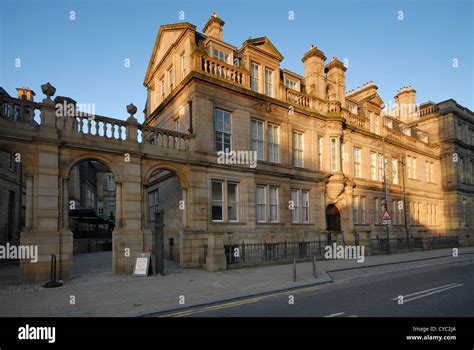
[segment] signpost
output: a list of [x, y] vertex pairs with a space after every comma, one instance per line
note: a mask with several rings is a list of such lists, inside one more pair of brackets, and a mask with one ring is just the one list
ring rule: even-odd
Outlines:
[[142, 253], [138, 255], [137, 255], [135, 259], [133, 274], [133, 276], [148, 276], [151, 272], [152, 274], [152, 268], [150, 263], [151, 259], [151, 257], [150, 253]]
[[382, 216], [382, 223], [385, 225], [391, 225], [391, 217], [388, 211], [386, 210], [385, 210]]
[[164, 227], [163, 218], [164, 214], [162, 210], [158, 210], [160, 211], [155, 212], [155, 246], [156, 268], [156, 273], [158, 273], [162, 276], [164, 276]]

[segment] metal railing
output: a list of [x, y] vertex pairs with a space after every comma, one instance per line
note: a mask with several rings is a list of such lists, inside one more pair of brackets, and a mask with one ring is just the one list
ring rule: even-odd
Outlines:
[[427, 244], [427, 249], [433, 249], [448, 248], [455, 247], [459, 246], [459, 237], [457, 236], [440, 236], [436, 237], [428, 237]]
[[[390, 252], [398, 252], [406, 250], [417, 249], [423, 249], [423, 243], [422, 238], [416, 237], [418, 238], [409, 238], [408, 246], [406, 238], [390, 238], [389, 240], [390, 248]], [[386, 238], [376, 238], [370, 240], [371, 246], [371, 255], [386, 254], [388, 247]]]
[[246, 265], [259, 264], [267, 262], [283, 262], [290, 261], [294, 258], [301, 259], [309, 259], [314, 256], [318, 258], [323, 256], [324, 249], [326, 245], [326, 240], [320, 240], [318, 241], [301, 241], [270, 243], [243, 243], [223, 245], [224, 247], [227, 265]]

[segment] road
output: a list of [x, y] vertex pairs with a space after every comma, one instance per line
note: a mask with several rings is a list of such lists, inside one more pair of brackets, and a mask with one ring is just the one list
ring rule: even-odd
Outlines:
[[334, 283], [258, 297], [250, 298], [192, 309], [153, 315], [155, 316], [192, 317], [468, 317], [474, 317], [474, 258], [468, 260], [398, 271], [375, 272], [371, 275], [366, 271], [368, 275], [364, 277], [350, 278], [347, 270], [331, 274]]

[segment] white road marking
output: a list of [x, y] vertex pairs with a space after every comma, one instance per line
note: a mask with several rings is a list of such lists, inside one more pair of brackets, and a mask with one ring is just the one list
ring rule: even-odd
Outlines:
[[334, 317], [339, 316], [345, 314], [345, 312], [338, 312], [340, 313], [336, 313], [325, 316], [323, 317]]
[[[428, 296], [438, 293], [446, 291], [450, 289], [455, 288], [462, 286], [463, 286], [463, 284], [453, 283], [451, 284], [450, 284], [433, 288], [422, 291], [417, 292], [406, 295], [402, 295], [403, 299], [403, 305], [407, 302], [411, 301]], [[391, 299], [392, 300], [398, 300], [399, 298], [400, 297], [396, 297]]]
[[349, 315], [351, 316], [347, 316], [350, 317], [358, 317], [358, 315]]

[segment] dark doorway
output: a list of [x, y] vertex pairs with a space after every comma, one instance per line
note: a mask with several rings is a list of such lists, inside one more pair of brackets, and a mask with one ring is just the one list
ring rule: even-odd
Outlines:
[[340, 213], [338, 209], [334, 204], [330, 204], [326, 209], [326, 213], [327, 231], [341, 231]]

